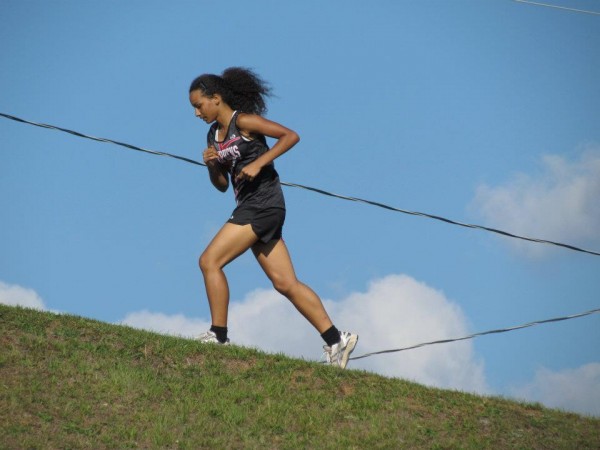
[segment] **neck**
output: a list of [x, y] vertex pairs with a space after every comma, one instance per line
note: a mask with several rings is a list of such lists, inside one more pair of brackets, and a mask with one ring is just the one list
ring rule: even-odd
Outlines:
[[227, 105], [226, 106], [225, 104], [219, 112], [217, 117], [217, 121], [220, 129], [225, 131], [228, 127], [232, 117], [234, 110]]

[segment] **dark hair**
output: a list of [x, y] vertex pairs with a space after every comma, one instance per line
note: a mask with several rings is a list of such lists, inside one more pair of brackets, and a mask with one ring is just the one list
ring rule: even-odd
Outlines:
[[271, 89], [268, 84], [250, 69], [241, 67], [232, 67], [224, 70], [221, 76], [212, 74], [204, 74], [196, 78], [191, 84], [189, 92], [196, 90], [201, 90], [204, 95], [209, 97], [218, 93], [222, 97], [224, 102], [228, 104], [232, 109], [242, 112], [263, 115], [267, 110], [265, 98], [271, 95]]

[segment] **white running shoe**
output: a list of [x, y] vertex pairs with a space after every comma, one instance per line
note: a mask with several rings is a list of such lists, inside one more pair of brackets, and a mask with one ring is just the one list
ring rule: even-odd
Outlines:
[[336, 365], [343, 369], [346, 367], [350, 355], [354, 349], [358, 341], [358, 335], [348, 332], [340, 332], [340, 342], [331, 346], [324, 345], [323, 347], [327, 365]]
[[210, 330], [204, 333], [203, 333], [195, 338], [197, 340], [201, 343], [209, 343], [223, 345], [229, 345], [230, 340], [228, 339], [227, 338], [226, 342], [222, 343], [217, 339], [216, 333], [212, 332]]

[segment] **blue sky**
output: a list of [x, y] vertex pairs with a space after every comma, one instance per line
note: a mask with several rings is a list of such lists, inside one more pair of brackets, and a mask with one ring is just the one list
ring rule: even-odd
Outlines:
[[[268, 117], [299, 132], [301, 144], [275, 162], [282, 180], [532, 236], [600, 250], [600, 17], [503, 0], [486, 1], [250, 2], [225, 2], [9, 1], [0, 2], [0, 82], [0, 112], [200, 160], [208, 127], [194, 116], [186, 95], [190, 81], [201, 73], [219, 73], [228, 66], [251, 66], [272, 84], [276, 96], [270, 100]], [[188, 336], [205, 331], [210, 319], [196, 259], [235, 206], [231, 192], [221, 194], [210, 185], [204, 168], [171, 159], [152, 156], [2, 119], [0, 155], [0, 300]], [[600, 306], [600, 258], [543, 245], [527, 243], [284, 187], [288, 209], [284, 234], [299, 277], [320, 294], [339, 328], [356, 330], [362, 336], [355, 354], [404, 346], [590, 310]], [[411, 379], [431, 385], [520, 398], [600, 416], [600, 316], [595, 316], [466, 341], [355, 361], [350, 367]], [[227, 268], [232, 298], [230, 336], [237, 343], [312, 359], [319, 359], [321, 339], [271, 287], [251, 256], [246, 254]], [[597, 0], [561, 0], [560, 6], [600, 11]]]

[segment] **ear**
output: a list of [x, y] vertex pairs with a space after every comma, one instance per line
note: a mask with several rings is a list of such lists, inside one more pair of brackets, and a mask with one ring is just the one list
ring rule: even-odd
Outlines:
[[212, 97], [212, 99], [215, 105], [219, 106], [223, 100], [221, 95], [217, 93], [215, 93]]

